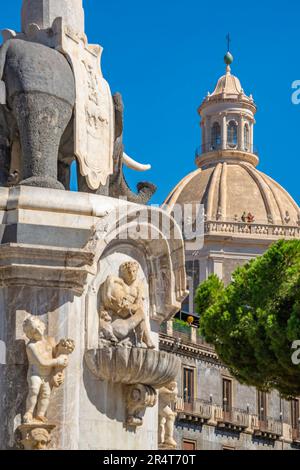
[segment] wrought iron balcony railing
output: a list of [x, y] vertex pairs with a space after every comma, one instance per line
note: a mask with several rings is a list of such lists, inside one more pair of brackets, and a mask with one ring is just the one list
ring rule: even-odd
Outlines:
[[241, 146], [237, 144], [228, 143], [228, 142], [224, 143], [224, 145], [221, 141], [220, 143], [211, 144], [211, 143], [202, 144], [201, 146], [197, 147], [195, 154], [196, 158], [197, 158], [204, 154], [223, 150], [235, 150], [254, 154], [257, 156], [259, 155], [258, 150], [252, 145], [243, 145]]

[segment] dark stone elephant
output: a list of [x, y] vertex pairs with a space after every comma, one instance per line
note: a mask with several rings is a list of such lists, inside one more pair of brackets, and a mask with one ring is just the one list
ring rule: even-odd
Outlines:
[[[75, 83], [72, 69], [64, 55], [55, 50], [43, 45], [18, 39], [7, 40], [0, 50], [0, 77], [2, 77], [0, 115], [0, 186], [15, 185], [15, 184], [61, 189], [70, 189], [70, 167], [75, 158], [73, 151], [73, 115], [75, 103]], [[115, 110], [115, 126], [114, 173], [105, 185], [94, 191], [90, 190], [85, 180], [78, 171], [78, 190], [84, 192], [92, 192], [114, 197], [126, 197], [129, 201], [146, 204], [156, 190], [155, 186], [149, 183], [139, 183], [138, 194], [133, 193], [128, 186], [123, 175], [123, 105], [121, 97], [118, 93], [114, 98]]]

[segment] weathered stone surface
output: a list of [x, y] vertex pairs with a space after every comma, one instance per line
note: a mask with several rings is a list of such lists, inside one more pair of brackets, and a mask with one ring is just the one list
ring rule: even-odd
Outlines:
[[82, 0], [23, 0], [22, 5], [22, 31], [25, 32], [30, 24], [37, 24], [42, 29], [46, 29], [51, 27], [54, 20], [58, 17], [62, 17], [67, 26], [79, 33], [84, 32], [84, 12], [82, 4]]
[[[70, 356], [64, 386], [53, 391], [47, 413], [48, 421], [56, 426], [51, 433], [50, 449], [157, 449], [158, 404], [135, 413], [127, 405], [126, 385], [101, 380], [91, 372], [84, 357], [88, 350], [97, 350], [99, 341], [99, 313], [101, 305], [100, 287], [109, 275], [118, 278], [120, 265], [132, 261], [139, 264], [138, 281], [143, 284], [145, 292], [144, 310], [156, 350], [140, 349], [133, 355], [128, 355], [128, 365], [134, 359], [130, 374], [137, 376], [130, 381], [135, 388], [143, 385], [154, 390], [154, 385], [164, 385], [159, 375], [163, 373], [166, 381], [171, 381], [178, 366], [163, 353], [157, 351], [159, 326], [162, 321], [171, 317], [177, 312], [186, 289], [183, 243], [181, 237], [139, 238], [127, 228], [139, 223], [139, 213], [145, 209], [147, 216], [146, 233], [156, 233], [160, 230], [151, 219], [149, 208], [97, 195], [67, 192], [22, 186], [17, 188], [0, 188], [0, 231], [1, 237], [0, 276], [0, 327], [1, 355], [0, 391], [3, 398], [0, 402], [0, 447], [4, 449], [16, 448], [16, 432], [26, 411], [28, 361], [26, 355], [26, 338], [21, 327], [29, 314], [39, 318], [46, 324], [45, 336], [60, 338], [72, 338], [76, 344], [75, 352]], [[12, 224], [16, 227], [16, 234], [22, 234], [22, 243], [9, 244], [9, 228]], [[130, 430], [123, 426], [131, 416], [142, 419], [142, 425]], [[116, 208], [120, 212], [117, 221], [110, 218]], [[124, 208], [129, 209], [129, 218], [122, 216]], [[156, 398], [156, 394], [150, 394], [146, 404]], [[78, 231], [82, 231], [83, 237], [72, 237]], [[47, 232], [47, 227], [51, 228], [47, 238], [40, 235]], [[63, 231], [68, 229], [70, 236], [65, 236]], [[142, 223], [139, 234], [144, 234]], [[141, 382], [148, 382], [149, 378], [153, 385]], [[115, 232], [116, 221], [119, 231]]]
[[[72, 70], [62, 54], [43, 45], [16, 39], [6, 44], [7, 50], [3, 78], [6, 84], [7, 94], [7, 102], [11, 110], [19, 132], [22, 152], [20, 170], [21, 183], [32, 186], [51, 187], [57, 189], [65, 189], [57, 180], [57, 164], [59, 147], [62, 136], [71, 118], [75, 101], [75, 86]], [[37, 74], [37, 70], [43, 71]]]
[[68, 356], [75, 350], [75, 343], [71, 340], [62, 340], [57, 344], [55, 339], [44, 335], [46, 326], [38, 317], [30, 316], [25, 319], [23, 325], [23, 329], [28, 341], [26, 345], [26, 349], [29, 366], [27, 375], [28, 387], [29, 391], [26, 403], [26, 412], [23, 419], [25, 424], [44, 423], [48, 423], [47, 414], [51, 396], [51, 392], [53, 388], [58, 388], [63, 384], [65, 375], [65, 370], [68, 365]]
[[20, 438], [20, 442], [25, 450], [36, 451], [41, 451], [48, 450], [49, 446], [51, 442], [51, 432], [55, 429], [55, 425], [52, 425], [40, 423], [38, 424], [24, 424], [19, 427], [18, 430], [21, 436]]
[[174, 381], [159, 389], [159, 428], [158, 430], [159, 436], [158, 440], [160, 449], [177, 449], [177, 444], [174, 438], [174, 429], [175, 421], [177, 414], [174, 410], [178, 395], [178, 388], [177, 383], [178, 382]]
[[87, 364], [91, 372], [100, 379], [115, 383], [120, 383], [128, 385], [139, 384], [150, 385], [154, 388], [160, 388], [174, 380], [178, 372], [180, 366], [180, 362], [177, 357], [162, 351], [157, 351], [141, 348], [136, 348], [121, 346], [112, 346], [104, 344], [100, 344], [98, 350], [87, 351], [85, 358]]
[[126, 411], [127, 413], [125, 425], [129, 428], [135, 429], [138, 427], [143, 425], [143, 419], [145, 412], [146, 408], [152, 408], [156, 406], [157, 400], [157, 394], [155, 390], [151, 387], [147, 385], [139, 384], [127, 387], [126, 392]]
[[138, 278], [138, 274], [140, 267], [138, 263], [134, 261], [129, 261], [120, 265], [119, 272], [119, 277], [109, 276], [100, 289], [101, 305], [101, 309], [99, 313], [100, 325], [99, 331], [100, 337], [108, 341], [112, 344], [123, 344], [127, 346], [146, 347], [152, 349], [156, 348], [151, 338], [147, 315], [145, 309], [145, 300], [144, 285]]

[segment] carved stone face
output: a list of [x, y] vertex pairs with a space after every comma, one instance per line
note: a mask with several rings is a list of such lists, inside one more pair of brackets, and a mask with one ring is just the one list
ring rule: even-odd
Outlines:
[[133, 284], [137, 279], [137, 277], [139, 269], [139, 265], [135, 262], [128, 262], [121, 265], [120, 270], [120, 275], [125, 282], [129, 285]]
[[24, 321], [23, 326], [23, 328], [24, 332], [29, 339], [37, 341], [41, 340], [45, 332], [46, 327], [45, 325], [39, 318], [35, 317], [29, 317]]
[[59, 353], [59, 354], [63, 354], [68, 355], [72, 353], [74, 351], [75, 347], [75, 343], [73, 340], [69, 339], [64, 339], [60, 341], [58, 349]]
[[50, 436], [47, 430], [40, 428], [42, 429], [34, 429], [31, 433], [31, 437], [33, 441], [33, 446], [34, 450], [47, 450], [48, 446], [50, 442]]
[[175, 382], [171, 382], [168, 386], [167, 388], [170, 388], [168, 389], [172, 391], [176, 390], [177, 386], [177, 382], [173, 381]]

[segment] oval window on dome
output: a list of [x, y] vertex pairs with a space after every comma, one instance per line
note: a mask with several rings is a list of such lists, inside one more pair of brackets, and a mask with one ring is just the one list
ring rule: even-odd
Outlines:
[[237, 146], [238, 127], [235, 121], [230, 121], [228, 124], [227, 143], [229, 148], [236, 148]]
[[250, 151], [250, 132], [249, 125], [247, 124], [245, 124], [244, 129], [244, 145], [245, 151]]
[[212, 127], [211, 140], [211, 150], [215, 150], [220, 149], [221, 143], [221, 128], [219, 124], [220, 123], [215, 122]]

